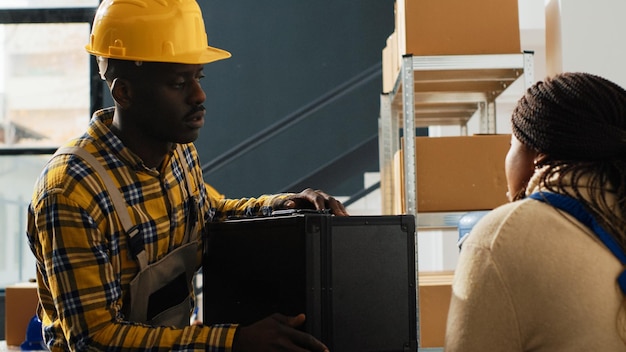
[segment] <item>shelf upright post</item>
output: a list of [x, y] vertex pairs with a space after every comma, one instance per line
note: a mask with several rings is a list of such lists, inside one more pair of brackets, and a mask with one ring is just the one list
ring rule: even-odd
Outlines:
[[393, 119], [392, 115], [391, 100], [390, 93], [382, 93], [380, 99], [379, 137], [380, 182], [382, 215], [392, 215], [393, 211], [393, 198], [394, 194], [393, 187], [394, 182], [393, 169], [393, 160], [395, 151], [399, 150], [398, 143], [398, 136], [397, 127], [394, 135]]
[[421, 346], [420, 326], [419, 291], [419, 266], [417, 224], [419, 224], [417, 210], [417, 190], [415, 141], [416, 131], [415, 126], [414, 77], [413, 56], [410, 54], [403, 55], [401, 75], [403, 110], [403, 136], [404, 144], [403, 159], [403, 164], [405, 207], [405, 213], [414, 215], [416, 224], [415, 239], [415, 267], [416, 275], [415, 280], [416, 286], [416, 325], [417, 347]]
[[483, 133], [492, 134], [496, 134], [496, 105], [495, 101], [496, 95], [495, 93], [488, 93], [489, 97], [487, 103], [487, 118], [486, 131]]
[[534, 80], [534, 51], [523, 51], [524, 67], [524, 72], [525, 88], [527, 89], [535, 83]]
[[481, 101], [477, 103], [479, 118], [480, 118], [479, 122], [479, 133], [488, 133], [488, 128], [489, 130], [488, 123], [488, 118], [487, 105], [486, 101]]
[[417, 189], [415, 151], [415, 114], [414, 91], [414, 80], [413, 59], [412, 55], [403, 55], [402, 69], [403, 119], [404, 160], [404, 164], [405, 202], [405, 210], [407, 214], [414, 214], [417, 218]]

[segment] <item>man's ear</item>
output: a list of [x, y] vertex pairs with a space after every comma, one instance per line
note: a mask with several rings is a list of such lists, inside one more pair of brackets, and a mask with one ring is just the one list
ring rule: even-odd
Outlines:
[[127, 79], [119, 78], [115, 78], [111, 84], [111, 92], [112, 96], [115, 101], [121, 108], [125, 109], [129, 107], [132, 101], [132, 88], [130, 83]]

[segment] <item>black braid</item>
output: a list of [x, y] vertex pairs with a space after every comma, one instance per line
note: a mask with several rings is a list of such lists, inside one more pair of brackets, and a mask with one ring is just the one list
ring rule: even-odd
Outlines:
[[[520, 100], [512, 115], [512, 131], [516, 138], [535, 151], [546, 154], [548, 169], [542, 176], [542, 183], [558, 174], [560, 178], [552, 191], [570, 193], [587, 207], [607, 230], [615, 235], [624, 250], [626, 249], [626, 90], [616, 84], [601, 77], [586, 73], [563, 73], [531, 86]], [[583, 177], [589, 177], [591, 182], [585, 186], [591, 189], [591, 201], [587, 202], [582, 198], [577, 183]], [[608, 184], [615, 193], [618, 201], [617, 209], [610, 209], [603, 196]], [[563, 175], [572, 176], [573, 183], [572, 192], [568, 192], [563, 182]]]

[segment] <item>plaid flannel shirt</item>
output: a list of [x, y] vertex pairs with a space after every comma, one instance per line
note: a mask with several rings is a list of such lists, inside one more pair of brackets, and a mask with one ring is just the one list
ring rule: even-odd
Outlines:
[[[123, 307], [129, 303], [129, 284], [138, 272], [138, 265], [129, 252], [128, 240], [101, 179], [89, 165], [75, 155], [57, 155], [48, 163], [37, 182], [28, 212], [28, 241], [37, 261], [37, 275], [40, 300], [39, 314], [44, 327], [44, 339], [51, 350], [175, 350], [230, 351], [237, 325], [191, 326], [181, 329], [148, 326], [124, 320]], [[99, 111], [94, 115], [85, 134], [67, 145], [79, 146], [91, 153], [103, 164], [125, 198], [132, 221], [141, 230], [149, 264], [156, 261], [181, 244], [187, 223], [188, 207], [187, 187], [181, 167], [186, 167], [195, 183], [191, 188], [199, 203], [198, 220], [203, 230], [206, 222], [222, 220], [230, 215], [248, 215], [266, 214], [283, 202], [287, 194], [261, 196], [257, 198], [229, 199], [220, 196], [204, 182], [197, 152], [193, 144], [182, 145], [185, 160], [180, 160], [178, 153], [171, 152], [158, 170], [149, 168], [110, 131], [113, 113], [112, 108]], [[200, 245], [197, 259], [199, 269], [202, 257]]]

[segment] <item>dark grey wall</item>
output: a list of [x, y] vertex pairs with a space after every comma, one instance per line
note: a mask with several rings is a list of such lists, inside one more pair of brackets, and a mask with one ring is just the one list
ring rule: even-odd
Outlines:
[[[204, 81], [207, 97], [207, 123], [197, 143], [203, 162], [208, 162], [230, 148], [276, 121], [290, 114], [365, 70], [380, 63], [382, 50], [388, 37], [393, 30], [393, 0], [370, 0], [358, 1], [336, 0], [302, 1], [271, 0], [267, 1], [213, 1], [201, 1], [210, 44], [230, 51], [234, 56], [227, 60], [210, 64], [205, 67], [206, 77]], [[308, 174], [377, 132], [377, 121], [379, 113], [379, 97], [382, 83], [379, 77], [316, 113], [300, 124], [234, 161], [222, 169], [205, 171], [205, 179], [230, 197], [250, 196], [265, 192], [275, 192]], [[352, 180], [337, 180], [337, 189], [327, 190], [337, 194], [349, 195], [362, 185], [362, 172]], [[378, 155], [373, 155], [370, 169], [378, 170]]]

